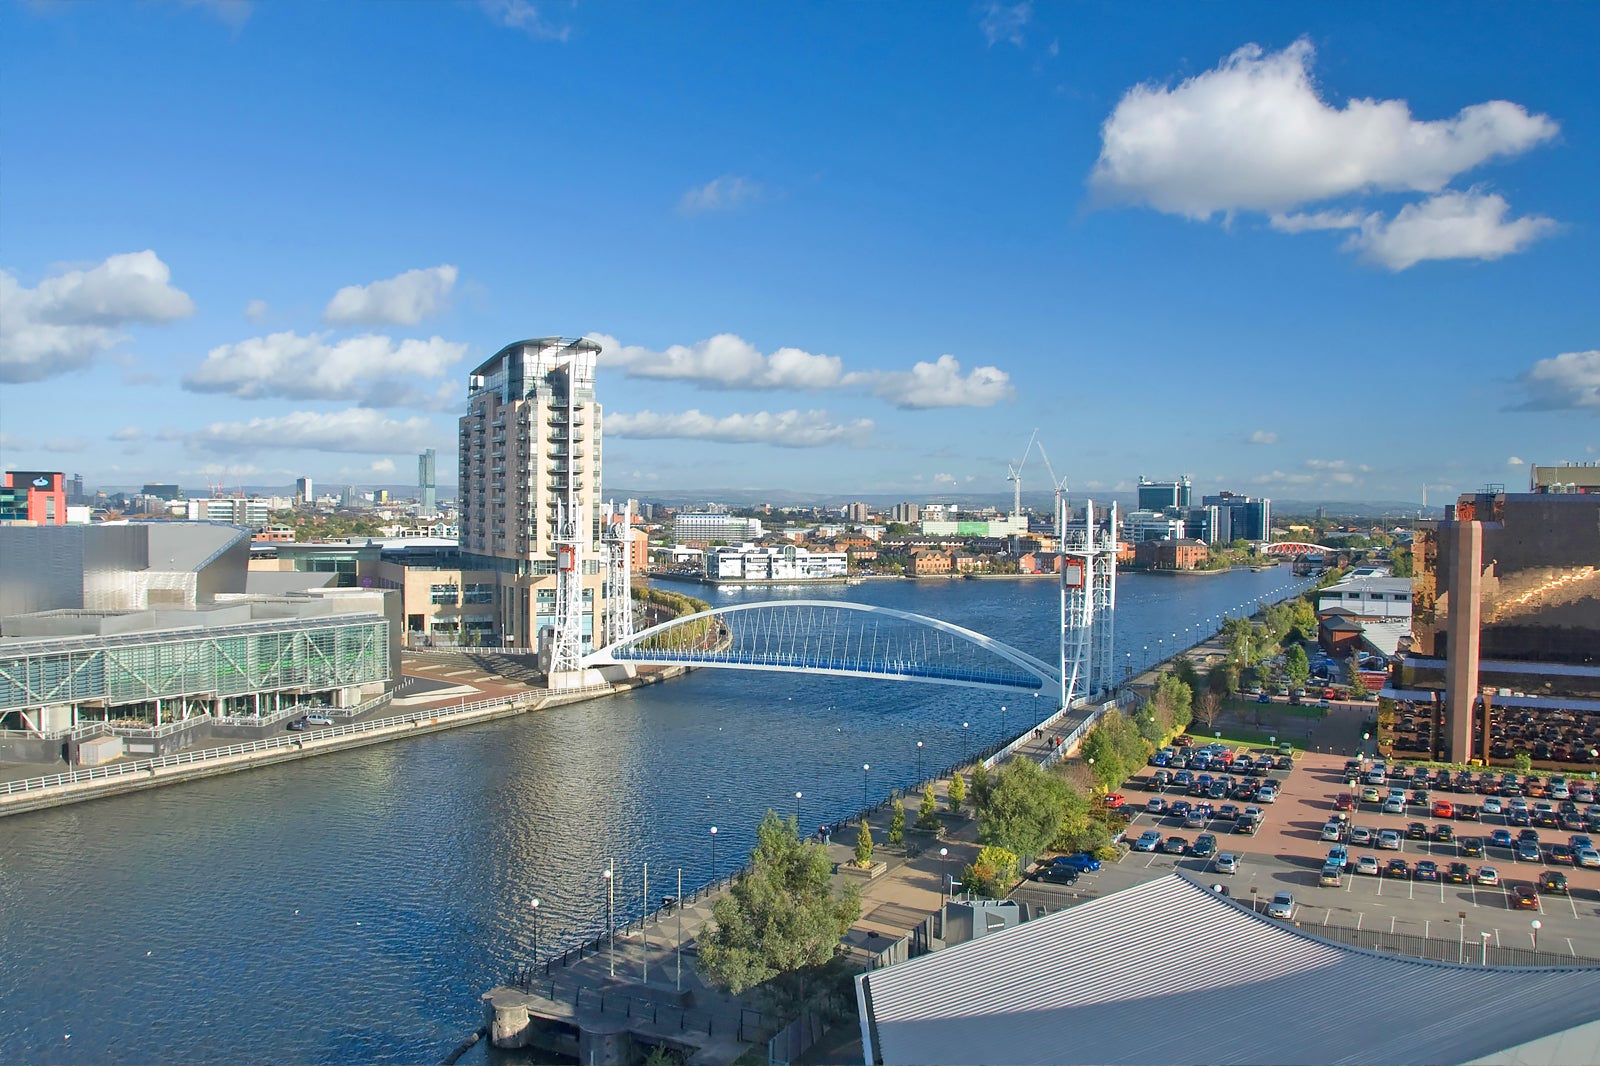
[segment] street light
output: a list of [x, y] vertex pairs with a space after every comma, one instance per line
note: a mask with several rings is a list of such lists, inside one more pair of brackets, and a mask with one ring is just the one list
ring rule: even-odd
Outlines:
[[539, 911], [540, 901], [538, 897], [532, 897], [530, 901], [530, 905], [532, 909], [534, 926], [534, 966], [536, 970], [539, 963]]
[[800, 806], [803, 795], [802, 791], [795, 791], [795, 816], [797, 829], [797, 833], [800, 825], [800, 816], [801, 810]]
[[1542, 921], [1535, 919], [1531, 921], [1532, 937], [1532, 944], [1534, 952], [1538, 950], [1537, 943], [1538, 932], [1542, 926]]
[[868, 808], [868, 773], [870, 769], [870, 764], [864, 763], [862, 768], [863, 772], [863, 817]]
[[1480, 966], [1487, 966], [1487, 946], [1491, 935], [1489, 931], [1484, 931], [1480, 934], [1482, 939], [1482, 956]]
[[941, 903], [943, 904], [947, 899], [945, 882], [949, 881], [950, 877], [948, 866], [948, 856], [949, 852], [947, 847], [940, 847], [939, 852], [941, 860], [941, 872], [943, 876], [941, 879]]
[[607, 894], [609, 951], [609, 967], [611, 976], [615, 976], [615, 941], [614, 918], [614, 875], [613, 860], [608, 860], [608, 868], [601, 873], [606, 885]]
[[1001, 705], [1001, 721], [1002, 743], [1007, 739], [1006, 730], [1006, 705]]
[[710, 843], [711, 869], [711, 881], [714, 886], [716, 879], [715, 846], [718, 828], [714, 825], [709, 829]]
[[924, 741], [918, 740], [916, 744], [918, 763], [918, 771], [917, 780], [919, 784], [924, 780], [923, 769], [923, 755]]

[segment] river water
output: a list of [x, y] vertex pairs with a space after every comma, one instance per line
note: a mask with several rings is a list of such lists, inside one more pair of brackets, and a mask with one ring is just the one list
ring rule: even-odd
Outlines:
[[[917, 740], [929, 774], [1000, 738], [1002, 703], [1010, 733], [1025, 728], [1048, 700], [939, 686], [706, 669], [632, 694], [128, 796], [0, 819], [0, 1063], [435, 1063], [478, 1023], [477, 996], [535, 953], [531, 896], [540, 897], [539, 945], [544, 956], [598, 934], [606, 915], [600, 870], [616, 863], [618, 921], [642, 912], [643, 864], [649, 863], [651, 899], [710, 877], [712, 824], [719, 873], [742, 862], [767, 807], [813, 828], [917, 779]], [[686, 591], [724, 603], [784, 597], [846, 598], [938, 617], [982, 632], [1054, 662], [1057, 592], [1053, 581], [881, 581], [824, 590]], [[1123, 575], [1119, 580], [1118, 660], [1136, 668], [1214, 629], [1220, 616], [1290, 593], [1288, 568], [1202, 577]]]

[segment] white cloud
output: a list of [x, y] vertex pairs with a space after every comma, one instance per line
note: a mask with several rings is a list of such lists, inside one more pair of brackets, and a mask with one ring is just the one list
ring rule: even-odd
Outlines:
[[1525, 460], [1517, 456], [1514, 455], [1507, 459], [1507, 465], [1512, 466], [1518, 466], [1525, 465]]
[[571, 32], [570, 26], [554, 24], [545, 17], [541, 5], [529, 0], [479, 0], [478, 6], [491, 20], [504, 27], [521, 31], [536, 40], [556, 40], [564, 43], [568, 40]]
[[692, 409], [682, 413], [662, 414], [646, 411], [635, 414], [607, 413], [605, 423], [606, 434], [611, 437], [645, 439], [685, 438], [731, 443], [763, 443], [786, 447], [820, 447], [840, 444], [858, 446], [865, 443], [875, 426], [871, 420], [861, 419], [843, 424], [831, 421], [826, 411], [759, 412], [716, 417]]
[[385, 458], [373, 461], [370, 465], [369, 472], [383, 474], [394, 474], [396, 470], [396, 465], [392, 459]]
[[723, 175], [703, 185], [692, 187], [683, 193], [677, 207], [679, 214], [692, 215], [709, 212], [731, 210], [757, 202], [762, 198], [764, 191], [762, 186], [753, 180], [739, 175]]
[[96, 355], [125, 339], [118, 329], [132, 323], [159, 323], [192, 316], [196, 307], [188, 295], [170, 285], [170, 269], [150, 250], [114, 255], [93, 267], [63, 271], [45, 279], [32, 289], [23, 288], [13, 275], [0, 269], [0, 382], [37, 381], [86, 367]]
[[918, 361], [910, 371], [873, 371], [852, 373], [845, 376], [842, 384], [863, 386], [877, 396], [905, 409], [920, 409], [963, 406], [986, 407], [1010, 398], [1015, 394], [1007, 373], [993, 366], [976, 367], [963, 377], [959, 361], [952, 355], [946, 353], [933, 362]]
[[1453, 177], [1497, 157], [1514, 156], [1556, 136], [1560, 127], [1551, 119], [1504, 100], [1467, 106], [1451, 119], [1415, 121], [1405, 101], [1360, 99], [1336, 109], [1319, 98], [1308, 68], [1315, 50], [1304, 38], [1274, 54], [1252, 44], [1238, 49], [1215, 69], [1185, 80], [1174, 89], [1145, 83], [1128, 90], [1102, 128], [1102, 149], [1090, 183], [1106, 199], [1146, 203], [1158, 210], [1200, 220], [1239, 209], [1279, 213], [1305, 203], [1370, 191], [1440, 191]]
[[323, 312], [323, 319], [333, 325], [417, 325], [423, 318], [443, 312], [448, 306], [447, 298], [457, 279], [458, 269], [452, 265], [441, 265], [434, 268], [409, 270], [392, 278], [376, 281], [366, 285], [349, 285], [338, 290]]
[[261, 299], [252, 299], [245, 305], [244, 316], [252, 322], [261, 322], [266, 316], [269, 309], [267, 302]]
[[1354, 211], [1321, 211], [1309, 213], [1273, 214], [1270, 219], [1270, 226], [1277, 231], [1294, 234], [1315, 231], [1353, 229], [1359, 228], [1370, 216]]
[[426, 417], [395, 420], [369, 408], [354, 408], [333, 412], [300, 411], [281, 416], [252, 419], [240, 422], [214, 422], [186, 436], [190, 446], [203, 451], [256, 453], [273, 449], [298, 449], [346, 453], [384, 454], [419, 450], [437, 442], [441, 435]]
[[723, 333], [691, 345], [674, 345], [663, 351], [653, 351], [642, 347], [621, 345], [615, 338], [601, 334], [587, 335], [602, 346], [601, 366], [623, 368], [630, 377], [691, 381], [714, 388], [747, 389], [824, 389], [838, 386], [843, 376], [841, 361], [837, 357], [810, 353], [794, 348], [782, 348], [767, 356], [737, 335]]
[[1002, 3], [997, 0], [989, 0], [982, 7], [983, 13], [979, 23], [986, 40], [990, 46], [1004, 41], [1020, 48], [1024, 43], [1023, 31], [1031, 19], [1033, 5], [1030, 0], [1013, 4]]
[[1553, 232], [1558, 223], [1539, 215], [1507, 220], [1508, 204], [1501, 196], [1470, 190], [1464, 193], [1448, 192], [1402, 208], [1392, 221], [1384, 221], [1380, 215], [1370, 216], [1346, 243], [1346, 249], [1361, 251], [1365, 257], [1397, 272], [1422, 261], [1465, 258], [1491, 260], [1521, 251], [1536, 240]]
[[608, 335], [593, 333], [586, 337], [601, 345], [600, 366], [621, 368], [628, 377], [684, 381], [712, 389], [821, 391], [834, 388], [868, 392], [905, 409], [964, 406], [988, 406], [1015, 395], [1007, 373], [993, 366], [979, 366], [963, 376], [959, 361], [949, 353], [932, 362], [918, 362], [908, 371], [844, 371], [840, 358], [786, 347], [767, 355], [735, 334], [720, 334], [691, 345], [675, 345], [661, 351], [625, 345]]
[[957, 480], [952, 474], [944, 472], [934, 474], [933, 481], [937, 484], [954, 484]]
[[1273, 432], [1262, 430], [1256, 430], [1249, 435], [1249, 443], [1261, 445], [1271, 445], [1277, 443], [1279, 438], [1277, 434]]
[[193, 392], [225, 393], [242, 398], [281, 397], [295, 399], [355, 400], [372, 406], [436, 408], [455, 391], [447, 381], [438, 393], [418, 392], [409, 382], [416, 379], [439, 379], [466, 354], [467, 346], [438, 338], [403, 340], [397, 344], [387, 336], [366, 334], [329, 343], [324, 333], [301, 336], [289, 331], [212, 348], [202, 363], [183, 378], [183, 387]]
[[1540, 360], [1516, 379], [1527, 394], [1527, 399], [1516, 409], [1527, 410], [1549, 410], [1570, 409], [1600, 411], [1600, 348], [1584, 351], [1563, 353], [1557, 356]]
[[135, 442], [145, 440], [146, 433], [140, 426], [128, 425], [113, 431], [108, 438], [113, 441], [124, 442]]

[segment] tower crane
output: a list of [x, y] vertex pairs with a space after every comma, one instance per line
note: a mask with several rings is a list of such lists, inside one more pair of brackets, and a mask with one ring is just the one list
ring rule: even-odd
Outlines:
[[1023, 467], [1037, 439], [1038, 430], [1035, 429], [1021, 458], [1014, 467], [1008, 464], [1008, 471], [1007, 480], [1014, 483], [1014, 505], [1012, 515], [1019, 518], [1022, 512], [1020, 503], [1021, 489], [1021, 475]]

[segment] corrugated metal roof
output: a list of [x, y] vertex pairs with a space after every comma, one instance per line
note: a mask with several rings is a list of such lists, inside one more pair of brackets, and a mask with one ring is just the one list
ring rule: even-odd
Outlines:
[[1259, 915], [1176, 874], [1074, 907], [1009, 930], [865, 975], [881, 1062], [888, 1064], [972, 1063], [1004, 1064], [1313, 1063], [1462, 1063], [1600, 1018], [1600, 968], [1539, 970], [1442, 964], [1345, 947]]

